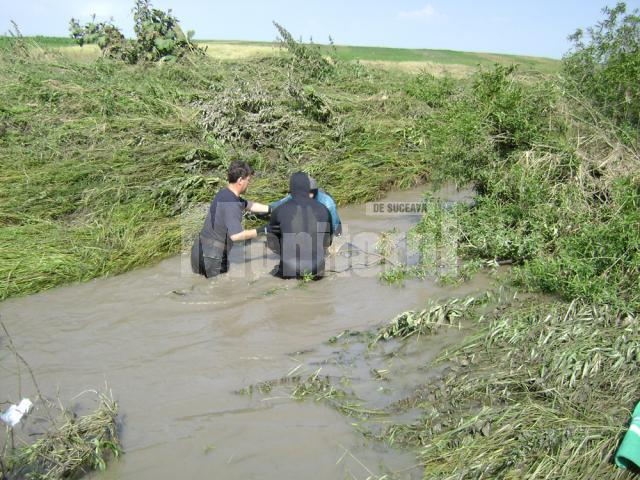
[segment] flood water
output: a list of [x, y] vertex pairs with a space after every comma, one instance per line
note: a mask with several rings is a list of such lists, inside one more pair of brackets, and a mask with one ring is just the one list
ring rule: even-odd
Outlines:
[[[254, 383], [281, 377], [294, 369], [306, 374], [322, 367], [334, 352], [326, 339], [346, 329], [367, 329], [388, 321], [402, 311], [422, 307], [430, 300], [485, 290], [490, 281], [481, 275], [458, 287], [439, 287], [432, 279], [407, 281], [402, 287], [385, 285], [378, 279], [379, 266], [365, 267], [364, 254], [331, 257], [331, 270], [342, 270], [350, 260], [355, 268], [308, 284], [274, 278], [268, 273], [277, 262], [273, 254], [265, 254], [264, 243], [254, 242], [249, 248], [236, 250], [230, 274], [210, 281], [189, 272], [187, 255], [168, 259], [153, 267], [3, 302], [0, 311], [16, 347], [31, 367], [45, 396], [58, 397], [66, 406], [90, 406], [92, 395], [82, 391], [104, 388], [106, 382], [120, 406], [121, 438], [125, 453], [120, 460], [110, 462], [106, 472], [93, 474], [89, 478], [146, 480], [151, 479], [363, 479], [395, 471], [395, 478], [422, 478], [412, 453], [395, 450], [361, 436], [350, 423], [355, 422], [323, 404], [312, 401], [296, 401], [285, 396], [239, 395], [233, 392]], [[392, 388], [381, 388], [364, 381], [366, 365], [353, 365], [354, 388], [364, 396], [375, 397], [376, 388], [392, 399], [408, 394], [423, 373], [413, 367], [434, 357], [447, 342], [459, 341], [460, 331], [424, 339], [411, 355], [421, 355], [404, 363], [397, 361]], [[346, 233], [335, 243], [351, 242], [365, 251], [373, 251], [377, 234], [396, 227], [402, 233], [421, 218], [415, 215], [367, 216], [363, 204], [340, 209]], [[11, 356], [0, 356], [0, 401], [18, 401], [17, 376]], [[408, 201], [421, 199], [421, 190], [391, 194], [386, 200]], [[36, 394], [23, 369], [21, 394], [35, 398]], [[456, 199], [459, 194], [449, 188], [443, 195]], [[387, 400], [380, 393], [379, 407]]]

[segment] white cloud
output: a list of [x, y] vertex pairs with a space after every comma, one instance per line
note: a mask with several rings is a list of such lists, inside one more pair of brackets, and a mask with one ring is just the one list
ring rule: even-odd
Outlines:
[[424, 8], [418, 10], [408, 11], [402, 11], [398, 13], [398, 18], [402, 20], [431, 20], [443, 18], [443, 15], [439, 14], [431, 4], [427, 4]]

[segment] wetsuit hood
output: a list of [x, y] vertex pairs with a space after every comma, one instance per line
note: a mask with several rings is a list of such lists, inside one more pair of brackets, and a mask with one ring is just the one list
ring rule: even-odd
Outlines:
[[302, 172], [298, 172], [291, 175], [290, 180], [290, 193], [293, 198], [309, 198], [310, 188], [310, 183], [309, 178], [307, 174]]

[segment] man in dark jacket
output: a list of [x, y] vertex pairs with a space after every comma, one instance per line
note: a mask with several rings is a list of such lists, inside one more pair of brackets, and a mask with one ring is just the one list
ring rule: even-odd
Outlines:
[[251, 178], [254, 172], [251, 166], [245, 162], [236, 159], [229, 165], [228, 176], [229, 184], [216, 194], [211, 204], [201, 232], [195, 240], [191, 252], [191, 263], [193, 272], [209, 278], [228, 271], [229, 265], [228, 258], [233, 242], [249, 240], [272, 232], [272, 227], [267, 225], [254, 229], [245, 230], [242, 226], [243, 211], [247, 210], [256, 213], [269, 213], [271, 207], [255, 202], [248, 201], [239, 196], [247, 191]]
[[330, 246], [333, 232], [330, 213], [326, 207], [312, 198], [310, 194], [310, 181], [308, 175], [302, 172], [292, 174], [290, 181], [290, 192], [292, 199], [275, 208], [272, 213], [270, 223], [271, 230], [280, 233], [268, 238], [269, 247], [280, 255], [280, 261], [276, 275], [285, 278], [300, 278], [310, 275], [317, 278], [324, 275], [325, 259], [325, 251]]

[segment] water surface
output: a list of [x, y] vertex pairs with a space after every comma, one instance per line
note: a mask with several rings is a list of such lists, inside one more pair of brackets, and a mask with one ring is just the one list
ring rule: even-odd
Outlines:
[[[362, 267], [376, 260], [360, 254], [351, 257], [333, 256], [330, 269], [343, 270], [350, 260], [356, 269], [301, 286], [297, 281], [276, 279], [268, 274], [277, 259], [256, 241], [245, 252], [237, 248], [229, 275], [210, 280], [189, 273], [187, 256], [173, 257], [154, 266], [114, 277], [73, 285], [0, 303], [0, 312], [19, 352], [28, 361], [45, 396], [58, 397], [66, 406], [91, 406], [91, 394], [76, 395], [86, 390], [102, 389], [106, 383], [119, 403], [124, 457], [109, 464], [107, 471], [90, 476], [101, 479], [292, 479], [361, 479], [391, 471], [399, 478], [422, 478], [413, 456], [367, 440], [352, 427], [351, 420], [324, 405], [312, 401], [298, 402], [281, 395], [274, 398], [239, 395], [233, 392], [251, 384], [283, 376], [295, 368], [304, 373], [324, 365], [333, 353], [325, 340], [346, 329], [366, 329], [387, 321], [404, 310], [423, 307], [428, 300], [480, 291], [489, 285], [482, 275], [457, 288], [437, 286], [432, 279], [407, 281], [403, 287], [386, 286], [378, 280], [379, 267]], [[337, 246], [349, 241], [365, 251], [372, 251], [379, 233], [394, 228], [404, 232], [420, 218], [416, 216], [366, 216], [363, 204], [340, 209], [346, 231]], [[18, 401], [16, 372], [10, 356], [1, 356], [0, 400]], [[378, 405], [410, 392], [410, 385], [421, 380], [420, 369], [407, 367], [404, 380], [401, 360], [392, 394], [382, 395]], [[454, 332], [422, 341], [411, 366], [434, 357], [443, 346], [461, 336]], [[368, 374], [357, 364], [350, 373], [363, 396], [375, 397], [377, 387], [364, 379]], [[421, 196], [420, 190], [391, 194], [386, 200], [418, 200]], [[22, 371], [22, 394], [34, 398], [35, 392]], [[461, 195], [450, 188], [442, 196], [457, 199]]]

